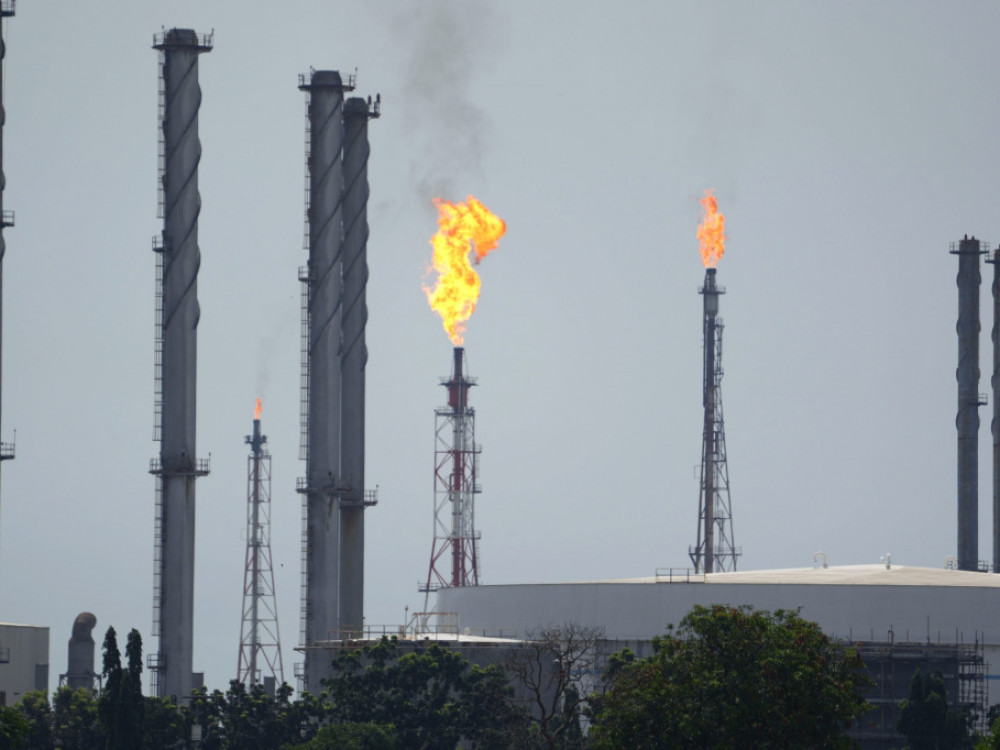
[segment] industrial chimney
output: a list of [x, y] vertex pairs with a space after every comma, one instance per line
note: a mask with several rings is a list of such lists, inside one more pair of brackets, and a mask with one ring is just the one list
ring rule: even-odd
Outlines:
[[992, 520], [993, 573], [1000, 573], [1000, 247], [993, 254], [987, 256], [987, 262], [993, 264], [994, 278], [992, 286], [993, 306], [993, 324], [991, 334], [993, 349], [993, 366], [991, 378], [991, 384], [993, 395], [993, 414], [991, 424], [993, 443], [992, 466], [993, 513]]
[[365, 491], [365, 369], [368, 357], [365, 336], [367, 318], [366, 289], [368, 279], [367, 248], [368, 235], [367, 208], [369, 189], [367, 173], [370, 150], [368, 139], [368, 119], [379, 117], [379, 101], [374, 104], [359, 97], [350, 97], [344, 106], [344, 149], [343, 164], [345, 188], [343, 206], [342, 340], [341, 447], [341, 472], [346, 489], [340, 501], [341, 528], [340, 553], [340, 630], [360, 632], [363, 626], [364, 554], [364, 510], [376, 502], [374, 491]]
[[208, 474], [208, 461], [196, 458], [196, 376], [197, 330], [200, 314], [197, 296], [197, 278], [201, 259], [197, 231], [201, 202], [198, 190], [198, 169], [201, 153], [197, 123], [202, 94], [198, 81], [198, 55], [212, 49], [212, 38], [187, 29], [173, 29], [154, 36], [154, 46], [161, 54], [160, 111], [161, 116], [159, 209], [163, 222], [162, 236], [153, 242], [157, 257], [157, 325], [155, 349], [156, 425], [153, 436], [160, 441], [160, 456], [151, 463], [150, 472], [157, 477], [154, 553], [154, 632], [158, 646], [148, 659], [154, 696], [187, 699], [195, 686], [193, 671], [193, 632], [195, 528], [195, 479]]
[[364, 333], [367, 316], [365, 293], [367, 281], [367, 120], [379, 114], [361, 99], [352, 99], [345, 110], [344, 93], [354, 89], [354, 76], [342, 78], [338, 71], [312, 71], [309, 77], [300, 76], [299, 89], [308, 92], [307, 131], [307, 230], [308, 266], [299, 272], [303, 285], [303, 335], [302, 452], [306, 462], [306, 476], [298, 481], [298, 492], [304, 496], [302, 643], [305, 653], [304, 688], [318, 695], [323, 678], [330, 676], [330, 659], [322, 647], [327, 641], [356, 633], [363, 625], [364, 508], [374, 503], [374, 494], [364, 490], [364, 372], [367, 356]]
[[92, 632], [97, 622], [96, 616], [88, 612], [83, 612], [76, 617], [72, 630], [72, 635], [68, 643], [68, 668], [65, 676], [66, 684], [72, 689], [84, 688], [90, 691], [94, 691], [95, 676], [94, 667], [95, 643], [92, 636]]
[[305, 407], [303, 437], [305, 444], [306, 477], [298, 483], [298, 491], [305, 496], [303, 636], [305, 650], [305, 689], [318, 695], [322, 679], [328, 676], [329, 659], [308, 649], [331, 638], [339, 629], [340, 514], [339, 510], [341, 417], [340, 412], [342, 342], [341, 338], [342, 290], [343, 93], [353, 89], [353, 80], [343, 81], [338, 71], [312, 71], [308, 81], [300, 76], [299, 89], [308, 92], [308, 208], [308, 267], [300, 276], [307, 301], [304, 352]]
[[[2, 269], [6, 248], [4, 236], [4, 229], [14, 226], [14, 211], [3, 210], [3, 198], [6, 182], [3, 170], [3, 129], [5, 122], [5, 111], [3, 107], [3, 69], [5, 53], [5, 45], [3, 39], [3, 19], [13, 16], [15, 12], [15, 0], [0, 0], [0, 383], [2, 380]], [[0, 442], [0, 466], [4, 460], [12, 460], [15, 456], [15, 447], [13, 442], [9, 443]]]
[[966, 235], [960, 242], [951, 244], [950, 252], [959, 257], [959, 269], [957, 277], [958, 295], [958, 367], [956, 373], [958, 388], [957, 434], [958, 564], [960, 570], [975, 571], [979, 569], [978, 545], [978, 439], [979, 421], [978, 408], [985, 404], [985, 396], [979, 393], [979, 337], [980, 333], [979, 292], [981, 282], [980, 256], [987, 252], [986, 244]]

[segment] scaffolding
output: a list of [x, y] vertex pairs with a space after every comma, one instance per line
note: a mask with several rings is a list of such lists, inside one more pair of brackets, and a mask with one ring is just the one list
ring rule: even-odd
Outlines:
[[974, 720], [973, 729], [985, 730], [988, 701], [985, 654], [981, 637], [977, 634], [972, 643], [895, 642], [890, 631], [888, 641], [864, 641], [849, 644], [860, 656], [873, 683], [865, 698], [871, 710], [858, 717], [850, 730], [850, 735], [865, 750], [880, 750], [903, 746], [905, 739], [896, 728], [900, 702], [909, 697], [910, 685], [918, 669], [925, 675], [940, 674], [944, 685], [948, 705], [969, 709]]

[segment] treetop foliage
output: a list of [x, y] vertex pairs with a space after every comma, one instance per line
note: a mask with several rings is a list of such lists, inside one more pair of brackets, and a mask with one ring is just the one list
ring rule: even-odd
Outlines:
[[646, 659], [628, 659], [627, 654], [613, 664], [616, 673], [595, 717], [591, 738], [596, 748], [720, 748], [727, 747], [778, 748], [847, 747], [846, 730], [851, 720], [867, 708], [861, 692], [869, 683], [859, 656], [831, 641], [816, 625], [787, 610], [755, 611], [750, 607], [696, 606], [681, 622], [679, 627], [654, 640], [654, 654]]

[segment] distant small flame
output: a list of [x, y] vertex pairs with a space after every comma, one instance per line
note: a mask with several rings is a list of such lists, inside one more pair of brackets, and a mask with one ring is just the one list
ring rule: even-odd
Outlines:
[[261, 399], [259, 396], [256, 400], [256, 404], [254, 418], [256, 420], [260, 420], [261, 416]]
[[705, 212], [702, 220], [697, 229], [697, 236], [704, 265], [707, 268], [715, 268], [723, 255], [725, 247], [725, 216], [718, 211], [717, 199], [710, 190], [706, 190], [701, 202]]
[[470, 250], [474, 252], [476, 265], [493, 249], [506, 230], [505, 222], [487, 209], [481, 202], [470, 196], [465, 203], [453, 203], [438, 199], [433, 200], [439, 211], [438, 231], [431, 240], [433, 248], [433, 269], [439, 274], [434, 288], [423, 287], [430, 306], [441, 315], [444, 329], [455, 346], [463, 344], [465, 325], [475, 310], [481, 287], [480, 277], [469, 262]]

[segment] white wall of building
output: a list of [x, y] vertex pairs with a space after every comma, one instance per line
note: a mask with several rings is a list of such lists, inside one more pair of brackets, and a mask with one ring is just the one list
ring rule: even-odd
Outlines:
[[533, 627], [570, 622], [603, 627], [608, 639], [644, 639], [663, 634], [670, 623], [678, 623], [694, 605], [748, 605], [768, 610], [801, 608], [801, 617], [818, 623], [826, 634], [848, 640], [935, 642], [984, 642], [990, 679], [1000, 679], [1000, 575], [896, 566], [878, 565], [722, 574], [692, 577], [689, 582], [668, 582], [651, 578], [624, 581], [547, 584], [488, 585], [440, 590], [437, 597], [437, 612], [458, 612], [460, 628], [472, 631], [510, 629], [522, 636]]
[[0, 624], [0, 698], [3, 705], [13, 705], [19, 702], [25, 693], [32, 690], [48, 690], [49, 660], [49, 627], [9, 624]]

